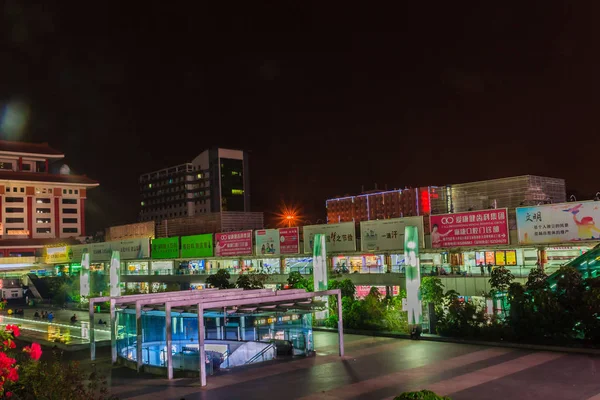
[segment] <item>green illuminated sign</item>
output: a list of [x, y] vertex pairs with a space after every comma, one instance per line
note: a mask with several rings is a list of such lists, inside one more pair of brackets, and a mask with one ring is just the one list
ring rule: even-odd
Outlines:
[[192, 258], [199, 257], [197, 258], [211, 257], [214, 255], [213, 246], [213, 234], [200, 234], [202, 235], [185, 236], [181, 238], [181, 258]]
[[151, 259], [160, 259], [179, 258], [179, 237], [172, 237], [170, 238], [161, 238], [152, 240], [151, 249]]

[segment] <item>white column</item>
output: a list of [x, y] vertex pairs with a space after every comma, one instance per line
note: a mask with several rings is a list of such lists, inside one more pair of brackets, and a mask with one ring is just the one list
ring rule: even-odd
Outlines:
[[240, 338], [243, 342], [244, 341], [246, 340], [245, 325], [245, 318], [244, 316], [240, 316], [239, 318], [240, 334]]
[[169, 302], [165, 304], [166, 340], [166, 349], [168, 377], [169, 380], [173, 379], [172, 351], [172, 333], [171, 306]]
[[90, 301], [89, 304], [89, 317], [90, 329], [89, 333], [90, 343], [90, 352], [91, 360], [94, 361], [95, 359], [96, 354], [95, 341], [95, 334], [94, 307], [94, 302]]
[[344, 357], [344, 348], [343, 325], [342, 304], [342, 300], [341, 291], [337, 293], [338, 307], [338, 326], [339, 348], [339, 353], [340, 357]]
[[117, 362], [117, 354], [116, 331], [117, 327], [116, 316], [116, 309], [115, 311], [116, 306], [115, 299], [111, 297], [110, 302], [110, 318], [111, 340], [111, 348], [112, 362], [113, 364]]
[[219, 318], [218, 315], [215, 319], [216, 325], [216, 330], [217, 340], [218, 340], [222, 339], [221, 330], [220, 316]]
[[201, 386], [206, 386], [206, 365], [205, 346], [204, 327], [203, 308], [201, 302], [198, 305], [198, 332], [199, 354], [200, 376]]
[[143, 338], [142, 333], [141, 306], [141, 301], [137, 300], [135, 304], [136, 316], [136, 352], [137, 366], [137, 370], [139, 373], [143, 365], [142, 342]]

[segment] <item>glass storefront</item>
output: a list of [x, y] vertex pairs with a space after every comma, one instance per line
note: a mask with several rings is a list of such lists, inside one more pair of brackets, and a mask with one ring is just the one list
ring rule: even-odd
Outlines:
[[173, 274], [173, 267], [174, 263], [171, 259], [171, 261], [152, 261], [151, 266], [151, 270], [153, 275], [169, 275]]
[[311, 275], [313, 272], [313, 257], [292, 257], [285, 259], [285, 268], [284, 273], [288, 274], [292, 272], [298, 272], [304, 275]]
[[149, 262], [145, 261], [126, 261], [121, 263], [121, 269], [123, 274], [128, 275], [147, 275], [149, 272]]
[[385, 255], [365, 254], [364, 255], [350, 256], [332, 256], [333, 271], [337, 273], [384, 273], [387, 271], [387, 267], [385, 263]]

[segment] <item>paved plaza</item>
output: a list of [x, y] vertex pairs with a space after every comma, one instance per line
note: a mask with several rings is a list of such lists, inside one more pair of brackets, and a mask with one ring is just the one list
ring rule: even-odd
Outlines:
[[210, 377], [206, 388], [201, 388], [197, 379], [177, 379], [170, 382], [165, 379], [150, 377], [119, 367], [112, 370], [112, 392], [122, 399], [158, 399], [162, 400], [197, 399], [213, 400], [230, 399], [292, 399], [315, 400], [354, 399], [359, 400], [390, 399], [404, 391], [429, 389], [457, 400], [489, 399], [600, 400], [600, 357], [585, 355], [545, 352], [450, 343], [345, 335], [347, 356], [340, 358], [337, 354], [337, 333], [315, 332], [317, 356], [289, 361], [268, 363], [234, 370]]

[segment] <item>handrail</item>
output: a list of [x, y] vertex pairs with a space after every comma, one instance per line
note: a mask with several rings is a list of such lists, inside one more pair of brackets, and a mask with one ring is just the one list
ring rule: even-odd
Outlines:
[[[263, 356], [268, 351], [275, 348], [275, 345], [272, 343], [266, 347], [250, 359], [245, 363], [246, 365], [249, 364], [254, 363], [258, 358]], [[264, 361], [264, 357], [263, 357], [263, 361]]]

